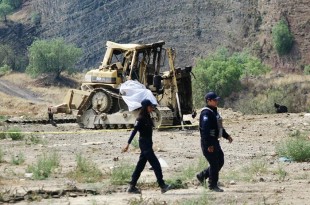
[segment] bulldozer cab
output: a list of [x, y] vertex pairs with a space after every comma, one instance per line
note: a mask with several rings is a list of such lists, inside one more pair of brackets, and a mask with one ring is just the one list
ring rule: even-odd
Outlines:
[[145, 85], [151, 85], [153, 81], [152, 79], [155, 73], [161, 73], [160, 68], [164, 65], [166, 52], [163, 48], [164, 42], [159, 42], [151, 44], [120, 44], [109, 41], [106, 43], [107, 49], [103, 60], [99, 68], [101, 70], [108, 70], [115, 69], [121, 70], [121, 76], [120, 74], [117, 76], [123, 78], [118, 82], [123, 82], [127, 80], [137, 80], [141, 83]]

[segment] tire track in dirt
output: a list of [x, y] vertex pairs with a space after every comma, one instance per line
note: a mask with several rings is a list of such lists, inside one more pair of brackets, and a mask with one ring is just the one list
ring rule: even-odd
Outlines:
[[6, 80], [0, 79], [0, 92], [4, 93], [8, 95], [17, 97], [25, 99], [35, 103], [42, 102], [43, 102], [43, 100], [39, 98], [39, 96], [35, 93], [31, 91], [24, 87], [22, 88], [13, 83], [10, 82]]

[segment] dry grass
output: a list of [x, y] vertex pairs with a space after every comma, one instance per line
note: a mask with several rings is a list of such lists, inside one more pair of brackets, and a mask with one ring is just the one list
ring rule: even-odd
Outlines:
[[[266, 78], [268, 87], [272, 87], [276, 88], [278, 87], [282, 87], [288, 91], [287, 95], [290, 95], [292, 99], [295, 99], [295, 106], [310, 108], [310, 100], [308, 92], [309, 89], [310, 91], [310, 75], [307, 75], [287, 74], [280, 77], [276, 77], [268, 79], [267, 77], [267, 80]], [[298, 104], [297, 102], [298, 101], [302, 104]], [[291, 91], [290, 93], [288, 92]]]
[[8, 16], [9, 19], [16, 22], [27, 22], [32, 11], [30, 4], [30, 1], [24, 1], [23, 6], [22, 4], [22, 9], [20, 9], [12, 14]]
[[245, 89], [241, 92], [232, 96], [230, 100], [225, 101], [225, 107], [231, 107], [235, 109], [244, 113], [250, 114], [267, 113], [275, 113], [274, 103], [276, 103], [287, 106], [289, 112], [306, 112], [310, 111], [310, 95], [308, 92], [310, 89], [310, 76], [305, 75], [289, 74], [277, 74], [271, 73], [267, 75], [249, 79], [248, 81], [243, 82]]
[[32, 90], [33, 91], [37, 93], [40, 93], [40, 98], [47, 102], [51, 105], [59, 104], [63, 102], [63, 99], [65, 95], [69, 89], [70, 88], [60, 87], [50, 86], [52, 87], [33, 87]]
[[23, 86], [32, 84], [35, 80], [28, 76], [28, 75], [21, 73], [11, 73], [11, 74], [3, 76], [4, 77], [0, 77], [3, 79], [11, 82], [17, 85], [21, 85]]
[[34, 104], [29, 101], [20, 98], [7, 95], [3, 93], [0, 93], [0, 97], [2, 102], [1, 104], [2, 104], [0, 108], [0, 115], [11, 116], [36, 116], [40, 114], [40, 113], [43, 109], [47, 110], [47, 109], [46, 105], [42, 104]]
[[292, 74], [288, 75], [284, 75], [283, 77], [279, 77], [273, 78], [271, 76], [269, 83], [275, 85], [283, 85], [295, 83], [304, 82], [310, 82], [310, 75], [303, 75]]
[[[0, 97], [2, 102], [2, 106], [0, 108], [0, 115], [32, 117], [45, 117], [47, 112], [47, 107], [52, 105], [56, 105], [62, 103], [64, 95], [70, 88], [64, 87], [58, 87], [54, 86], [46, 87], [41, 87], [36, 85], [36, 80], [29, 77], [28, 75], [20, 73], [13, 73], [8, 75], [1, 77], [1, 79], [8, 81], [16, 85], [21, 88], [26, 88], [34, 93], [36, 93], [43, 102], [38, 102], [34, 103], [30, 101], [17, 97], [7, 95], [1, 92], [0, 93]], [[78, 74], [74, 76], [73, 75], [73, 79], [82, 79], [83, 74]]]

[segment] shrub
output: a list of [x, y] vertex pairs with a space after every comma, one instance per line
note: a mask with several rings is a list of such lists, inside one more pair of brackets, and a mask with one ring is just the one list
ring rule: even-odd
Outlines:
[[111, 184], [118, 185], [122, 185], [127, 184], [130, 179], [131, 175], [134, 170], [134, 166], [127, 163], [120, 163], [120, 164], [114, 167], [111, 174], [111, 179], [110, 177]]
[[1, 130], [0, 131], [0, 139], [6, 139], [6, 133], [5, 132], [7, 131]]
[[0, 122], [4, 121], [8, 118], [6, 116], [2, 115], [0, 115]]
[[285, 170], [280, 164], [277, 169], [272, 172], [276, 175], [278, 175], [278, 180], [280, 181], [284, 181], [286, 176], [289, 174], [285, 171]]
[[19, 165], [24, 163], [25, 162], [25, 158], [23, 154], [22, 153], [18, 153], [16, 156], [12, 155], [11, 159], [11, 163], [15, 165]]
[[15, 57], [15, 60], [13, 65], [11, 66], [12, 70], [22, 72], [24, 72], [28, 64], [28, 58], [25, 56], [24, 56], [19, 55]]
[[44, 144], [44, 142], [40, 137], [32, 135], [31, 134], [28, 138], [27, 136], [26, 143], [26, 144], [30, 145], [31, 144]]
[[[0, 47], [0, 67], [2, 67], [6, 65], [10, 68], [14, 63], [15, 59], [15, 55], [14, 51], [10, 45], [6, 44], [1, 44]], [[7, 71], [4, 69], [3, 67], [4, 71]]]
[[4, 154], [1, 148], [0, 149], [0, 163], [3, 162], [3, 158]]
[[84, 158], [81, 154], [78, 154], [76, 157], [77, 162], [77, 166], [74, 171], [70, 172], [68, 175], [69, 177], [74, 179], [80, 182], [92, 183], [97, 182], [101, 180], [103, 176], [102, 172], [97, 167], [97, 165], [92, 162], [88, 159]]
[[245, 167], [244, 169], [244, 173], [248, 173], [251, 177], [255, 176], [259, 176], [263, 174], [267, 173], [267, 165], [266, 161], [260, 160], [255, 160], [253, 161], [252, 161], [250, 165]]
[[196, 165], [195, 166], [191, 165], [184, 169], [181, 173], [179, 177], [180, 178], [183, 180], [187, 180], [191, 179], [196, 176], [197, 172], [199, 172], [208, 167], [208, 163], [206, 159], [204, 157], [200, 157]]
[[306, 135], [299, 132], [297, 132], [297, 134], [282, 141], [276, 146], [276, 151], [279, 156], [286, 157], [298, 162], [309, 162], [310, 160], [310, 141], [308, 140]]
[[241, 85], [240, 79], [252, 75], [259, 75], [267, 72], [270, 69], [261, 63], [259, 59], [252, 57], [249, 53], [245, 51], [240, 53], [229, 54], [228, 49], [220, 49], [214, 54], [203, 60], [199, 60], [196, 66], [193, 71], [196, 78], [193, 82], [193, 97], [194, 103], [196, 107], [201, 107], [205, 105], [204, 98], [205, 93], [212, 90], [216, 92], [220, 96], [224, 98], [228, 96], [233, 92], [237, 92], [242, 88]]
[[34, 179], [38, 179], [40, 180], [48, 178], [50, 176], [54, 169], [58, 167], [60, 162], [58, 154], [55, 152], [54, 152], [50, 154], [45, 154], [44, 152], [43, 156], [39, 157], [36, 164], [28, 166], [27, 171], [27, 172], [32, 173], [33, 173], [33, 177]]
[[0, 75], [4, 75], [10, 73], [11, 69], [10, 66], [9, 66], [6, 64], [0, 67]]
[[35, 12], [31, 14], [31, 22], [35, 25], [39, 25], [41, 22], [41, 15], [38, 13]]
[[8, 73], [12, 70], [17, 71], [24, 71], [26, 67], [26, 64], [28, 64], [28, 58], [22, 55], [18, 55], [18, 52], [14, 50], [12, 46], [8, 44], [4, 44], [0, 45], [0, 74], [3, 75]]
[[20, 129], [16, 128], [12, 128], [8, 130], [8, 135], [11, 139], [15, 141], [22, 140], [24, 139], [24, 135], [22, 134]]
[[290, 31], [288, 26], [284, 20], [282, 19], [272, 28], [272, 32], [273, 44], [276, 50], [279, 55], [283, 55], [287, 54], [291, 51], [293, 44], [293, 36]]
[[306, 65], [308, 66], [305, 66], [304, 71], [305, 76], [306, 75], [310, 75], [310, 65]]

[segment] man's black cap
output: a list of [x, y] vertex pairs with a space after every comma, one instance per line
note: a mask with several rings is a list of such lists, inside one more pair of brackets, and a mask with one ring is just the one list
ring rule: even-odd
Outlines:
[[221, 97], [217, 96], [215, 92], [208, 92], [205, 96], [205, 100], [219, 100], [220, 98]]

